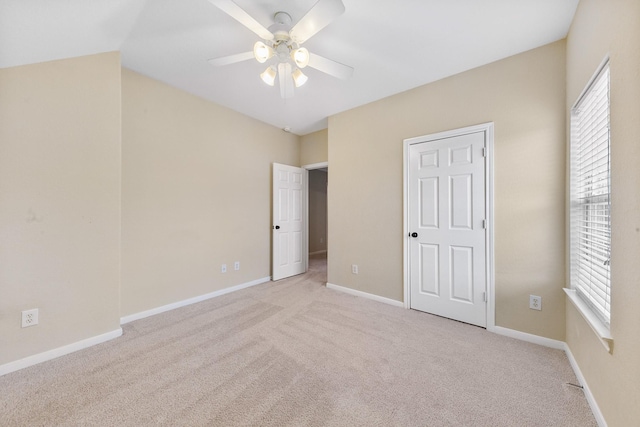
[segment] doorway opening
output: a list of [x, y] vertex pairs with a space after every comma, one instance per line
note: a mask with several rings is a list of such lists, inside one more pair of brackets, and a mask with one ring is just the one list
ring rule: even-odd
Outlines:
[[308, 203], [307, 210], [308, 218], [307, 222], [308, 230], [307, 236], [308, 252], [308, 263], [309, 269], [326, 271], [328, 244], [327, 240], [328, 232], [327, 209], [328, 167], [327, 162], [303, 166], [304, 169], [308, 170], [308, 177], [307, 181], [308, 189]]

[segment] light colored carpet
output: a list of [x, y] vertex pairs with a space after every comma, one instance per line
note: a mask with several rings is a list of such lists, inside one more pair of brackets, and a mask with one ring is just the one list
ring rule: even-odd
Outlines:
[[399, 308], [340, 293], [322, 286], [326, 276], [325, 264], [315, 258], [310, 273], [274, 283], [265, 284], [125, 325], [123, 337], [64, 357], [0, 377], [0, 425], [5, 426], [140, 426], [144, 425], [203, 426], [592, 426], [596, 424], [581, 390], [565, 384], [577, 382], [564, 353], [490, 333], [482, 329], [419, 312]]

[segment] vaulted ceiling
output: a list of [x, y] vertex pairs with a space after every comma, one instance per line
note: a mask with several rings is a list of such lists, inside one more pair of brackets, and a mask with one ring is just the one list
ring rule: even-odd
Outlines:
[[[307, 50], [355, 68], [353, 76], [347, 80], [337, 79], [314, 69], [304, 69], [309, 81], [296, 90], [294, 98], [282, 99], [278, 88], [265, 85], [258, 76], [266, 66], [253, 60], [220, 67], [209, 65], [208, 59], [252, 50], [259, 37], [206, 0], [0, 0], [0, 68], [15, 66], [111, 51], [121, 51], [122, 66], [130, 69], [280, 128], [289, 127], [293, 133], [302, 135], [325, 127], [329, 116], [403, 91], [562, 39], [566, 36], [579, 0], [343, 0], [346, 11], [304, 44]], [[234, 0], [265, 27], [271, 26], [275, 11], [289, 12], [294, 23], [316, 4], [318, 0]]]

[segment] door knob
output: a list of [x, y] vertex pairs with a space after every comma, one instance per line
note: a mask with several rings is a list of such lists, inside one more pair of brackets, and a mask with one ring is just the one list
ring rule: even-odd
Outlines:
[[280, 227], [281, 226], [277, 225], [274, 227], [276, 230], [280, 229]]
[[416, 238], [418, 237], [418, 233], [416, 232], [414, 232], [410, 234], [411, 237]]

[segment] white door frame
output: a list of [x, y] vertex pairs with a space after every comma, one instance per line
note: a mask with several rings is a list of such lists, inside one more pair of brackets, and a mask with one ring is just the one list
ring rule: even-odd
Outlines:
[[404, 293], [404, 306], [407, 310], [411, 307], [410, 300], [410, 284], [409, 257], [410, 253], [409, 224], [409, 196], [408, 192], [409, 182], [409, 149], [411, 145], [479, 132], [484, 132], [486, 141], [485, 188], [485, 205], [487, 222], [486, 257], [487, 330], [495, 330], [495, 289], [494, 266], [494, 201], [493, 192], [494, 186], [493, 177], [494, 129], [493, 122], [473, 126], [405, 139], [403, 143], [403, 207], [404, 211], [403, 220], [403, 271]]
[[[302, 168], [306, 170], [306, 184], [305, 199], [303, 203], [304, 209], [304, 219], [305, 223], [303, 226], [303, 245], [305, 245], [305, 251], [302, 256], [305, 256], [305, 264], [308, 271], [309, 263], [309, 253], [308, 249], [309, 243], [309, 184], [308, 171], [317, 169], [328, 168], [329, 165], [328, 162], [318, 162], [320, 163], [309, 164], [301, 166]], [[327, 248], [327, 254], [328, 252], [328, 238], [326, 242]], [[327, 236], [328, 234], [328, 226], [327, 228]]]

